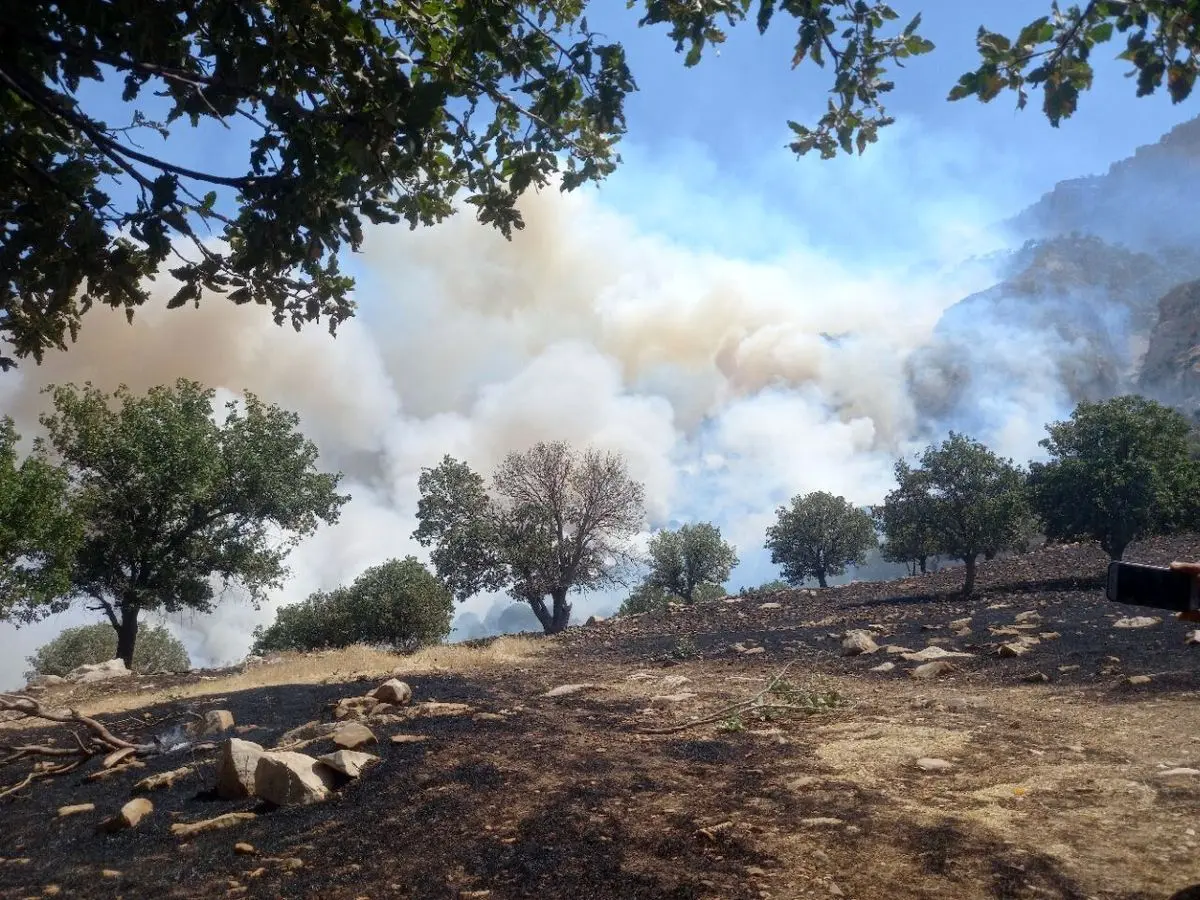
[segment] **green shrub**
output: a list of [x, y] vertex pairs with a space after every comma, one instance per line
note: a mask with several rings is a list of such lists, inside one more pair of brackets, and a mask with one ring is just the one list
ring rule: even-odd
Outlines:
[[441, 642], [450, 632], [454, 600], [448, 589], [413, 556], [400, 560], [394, 559], [366, 570], [352, 585], [327, 592], [316, 592], [301, 602], [279, 608], [272, 626], [255, 628], [253, 651], [257, 653], [345, 647], [356, 643], [383, 644], [401, 651], [412, 651], [422, 646]]
[[[116, 657], [117, 633], [109, 623], [99, 624], [69, 628], [39, 648], [26, 660], [30, 667], [26, 674], [27, 679], [42, 675], [63, 676], [80, 665], [103, 663]], [[168, 672], [185, 672], [191, 668], [191, 663], [184, 645], [164, 627], [151, 625], [142, 627], [139, 631], [133, 662], [133, 670], [139, 673]]]

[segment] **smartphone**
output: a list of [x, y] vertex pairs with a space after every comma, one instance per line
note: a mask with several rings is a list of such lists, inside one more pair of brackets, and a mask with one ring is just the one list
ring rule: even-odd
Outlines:
[[1174, 571], [1168, 568], [1115, 561], [1109, 563], [1106, 596], [1109, 601], [1178, 612], [1200, 610], [1200, 591], [1192, 575]]

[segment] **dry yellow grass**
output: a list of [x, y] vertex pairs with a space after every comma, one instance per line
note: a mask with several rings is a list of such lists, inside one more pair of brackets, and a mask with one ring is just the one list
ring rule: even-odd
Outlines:
[[[150, 685], [144, 690], [119, 689], [115, 692], [80, 700], [75, 708], [87, 715], [122, 712], [170, 701], [272, 686], [337, 682], [389, 675], [396, 670], [406, 673], [439, 672], [465, 673], [530, 661], [544, 650], [543, 643], [527, 637], [503, 636], [482, 647], [470, 647], [459, 644], [441, 645], [424, 649], [412, 655], [399, 655], [359, 645], [337, 650], [312, 653], [288, 653], [275, 655], [279, 662], [256, 665], [237, 673], [161, 688]], [[69, 701], [69, 697], [54, 698], [54, 705]]]

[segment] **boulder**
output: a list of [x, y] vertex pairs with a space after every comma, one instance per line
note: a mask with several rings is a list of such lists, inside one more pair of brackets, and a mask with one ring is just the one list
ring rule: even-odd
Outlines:
[[382, 703], [400, 706], [410, 703], [413, 695], [410, 685], [396, 678], [392, 678], [380, 685], [371, 693], [371, 697]]
[[322, 755], [317, 758], [319, 762], [336, 772], [348, 778], [357, 778], [367, 765], [379, 761], [379, 757], [372, 754], [346, 750], [339, 751]]
[[234, 727], [234, 718], [231, 712], [227, 710], [208, 710], [202, 720], [195, 722], [189, 730], [192, 734], [204, 737], [215, 736], [230, 730]]
[[929, 680], [937, 678], [953, 673], [956, 669], [952, 664], [944, 660], [935, 660], [923, 664], [912, 670], [910, 674], [912, 678], [920, 680]]
[[113, 659], [103, 663], [82, 665], [71, 671], [67, 677], [68, 681], [83, 684], [99, 682], [122, 677], [130, 677], [132, 673], [121, 659]]
[[974, 654], [948, 650], [939, 646], [931, 645], [918, 652], [903, 653], [902, 658], [909, 661], [922, 663], [937, 660], [953, 658], [970, 658]]
[[256, 743], [236, 738], [231, 738], [221, 744], [217, 760], [217, 775], [216, 794], [223, 799], [238, 799], [255, 795], [256, 771], [264, 750], [262, 746]]
[[333, 732], [333, 741], [338, 747], [348, 750], [356, 750], [364, 746], [377, 743], [377, 739], [373, 732], [365, 726], [358, 723], [347, 723]]
[[1030, 649], [1028, 643], [1017, 641], [1012, 641], [1001, 645], [997, 650], [997, 654], [1002, 657], [1009, 658], [1014, 658], [1022, 656], [1028, 653]]
[[268, 751], [261, 754], [255, 774], [254, 792], [256, 796], [277, 806], [296, 805], [305, 805], [326, 800], [330, 795], [332, 781], [329, 771], [316, 759], [301, 753], [286, 751]]
[[879, 648], [870, 632], [860, 629], [855, 629], [846, 632], [842, 640], [843, 656], [852, 656], [875, 653]]
[[134, 828], [148, 815], [153, 811], [153, 804], [146, 798], [136, 798], [126, 803], [116, 815], [100, 823], [99, 830], [112, 832]]
[[336, 702], [334, 710], [334, 719], [339, 721], [362, 718], [371, 712], [380, 702], [373, 697], [354, 697], [344, 698]]

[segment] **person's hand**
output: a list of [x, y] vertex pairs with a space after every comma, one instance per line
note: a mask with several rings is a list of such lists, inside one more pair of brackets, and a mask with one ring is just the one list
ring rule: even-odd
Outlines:
[[[1200, 563], [1194, 562], [1184, 562], [1176, 561], [1171, 564], [1170, 568], [1174, 571], [1180, 571], [1189, 574], [1195, 579], [1200, 579]], [[1200, 611], [1186, 611], [1178, 614], [1179, 618], [1184, 621], [1200, 623]]]

